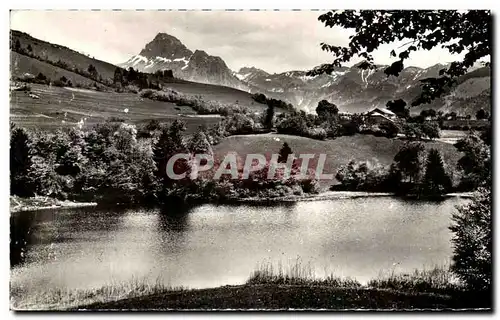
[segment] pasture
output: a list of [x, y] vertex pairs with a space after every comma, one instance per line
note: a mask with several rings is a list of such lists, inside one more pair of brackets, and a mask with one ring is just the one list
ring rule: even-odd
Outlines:
[[123, 119], [128, 122], [135, 123], [140, 123], [155, 119], [162, 121], [172, 121], [176, 119], [181, 119], [185, 121], [189, 132], [196, 130], [200, 125], [216, 123], [219, 119], [212, 117], [195, 117], [196, 113], [189, 106], [178, 106], [171, 103], [155, 101], [141, 98], [138, 94], [128, 93], [100, 92], [83, 89], [58, 87], [35, 84], [30, 84], [32, 93], [40, 98], [35, 100], [27, 93], [19, 91], [11, 91], [10, 120], [23, 127], [39, 128], [45, 130], [53, 130], [65, 126], [75, 126], [81, 124], [84, 128], [89, 127], [113, 117]]

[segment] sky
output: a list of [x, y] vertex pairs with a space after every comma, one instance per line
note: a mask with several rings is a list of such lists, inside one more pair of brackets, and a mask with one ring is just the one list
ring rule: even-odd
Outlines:
[[[321, 50], [320, 43], [324, 42], [335, 45], [347, 45], [351, 31], [339, 28], [327, 28], [317, 18], [322, 12], [314, 11], [130, 11], [11, 11], [11, 29], [22, 31], [42, 40], [66, 46], [72, 49], [114, 64], [122, 63], [135, 55], [161, 31], [176, 37], [192, 51], [197, 49], [206, 51], [210, 55], [220, 56], [232, 70], [236, 71], [245, 66], [253, 66], [271, 73], [277, 73], [294, 70], [309, 70], [315, 66], [333, 61], [332, 55]], [[440, 63], [453, 62], [464, 55], [453, 56], [443, 49], [436, 48], [430, 51], [418, 51], [413, 53], [404, 64], [408, 66], [428, 67]], [[383, 46], [373, 54], [376, 64], [391, 64], [395, 58], [390, 58], [390, 51], [399, 47], [404, 41]]]

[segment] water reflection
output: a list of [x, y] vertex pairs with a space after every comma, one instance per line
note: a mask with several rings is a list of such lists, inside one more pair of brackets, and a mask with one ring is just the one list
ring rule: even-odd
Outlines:
[[88, 208], [17, 214], [11, 216], [11, 265], [14, 282], [38, 287], [85, 287], [108, 283], [113, 280], [127, 281], [134, 277], [162, 278], [167, 283], [174, 286], [203, 287], [243, 283], [258, 264], [265, 261], [289, 263], [300, 256], [304, 263], [311, 263], [321, 276], [324, 270], [343, 276], [352, 276], [365, 281], [397, 263], [398, 271], [420, 268], [425, 265], [441, 264], [449, 260], [451, 252], [449, 225], [450, 215], [459, 200], [451, 199], [437, 203], [418, 202], [387, 198], [368, 198], [261, 205], [217, 205], [185, 206], [171, 203], [159, 209]]

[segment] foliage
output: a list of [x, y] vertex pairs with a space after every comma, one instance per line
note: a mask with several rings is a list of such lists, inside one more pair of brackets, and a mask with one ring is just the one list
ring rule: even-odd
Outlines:
[[482, 120], [490, 118], [489, 117], [489, 113], [483, 109], [481, 107], [481, 109], [477, 111], [476, 115], [476, 119], [478, 120]]
[[379, 125], [379, 127], [382, 131], [384, 136], [388, 137], [389, 138], [396, 138], [399, 132], [399, 128], [395, 123], [391, 122], [384, 122]]
[[331, 63], [322, 65], [309, 72], [308, 75], [316, 75], [324, 73], [330, 74], [337, 68], [357, 57], [366, 60], [358, 66], [363, 69], [376, 68], [372, 53], [383, 45], [407, 39], [412, 40], [404, 45], [404, 49], [397, 53], [393, 49], [390, 53], [392, 57], [399, 58], [384, 70], [386, 74], [398, 76], [403, 69], [405, 60], [409, 58], [412, 51], [416, 51], [421, 49], [428, 50], [437, 47], [442, 47], [452, 54], [466, 53], [462, 61], [452, 62], [448, 69], [440, 70], [440, 77], [422, 79], [422, 94], [412, 102], [412, 106], [428, 103], [433, 99], [440, 96], [478, 60], [491, 54], [491, 30], [492, 20], [490, 11], [482, 10], [459, 11], [453, 10], [355, 10], [342, 10], [340, 11], [330, 11], [319, 16], [318, 20], [324, 23], [326, 27], [339, 27], [354, 30], [354, 34], [350, 37], [348, 47], [321, 43], [322, 50], [332, 53], [336, 59]]
[[386, 105], [387, 109], [391, 111], [401, 118], [408, 118], [410, 114], [409, 110], [407, 107], [407, 103], [402, 99], [398, 99], [396, 100], [392, 100], [387, 102]]
[[388, 169], [384, 166], [377, 162], [364, 161], [358, 162], [351, 160], [348, 164], [340, 167], [336, 175], [336, 179], [340, 182], [345, 190], [354, 191], [382, 191], [386, 190], [389, 173]]
[[252, 94], [251, 98], [255, 101], [262, 104], [266, 104], [271, 108], [277, 108], [290, 111], [294, 111], [295, 109], [292, 104], [287, 103], [284, 101], [272, 98], [267, 98], [264, 94], [260, 93], [256, 93]]
[[423, 166], [423, 158], [425, 149], [423, 144], [419, 142], [411, 142], [404, 145], [394, 157], [395, 164], [397, 168], [401, 173], [404, 180], [409, 180], [410, 183], [419, 183]]
[[267, 102], [267, 98], [264, 94], [260, 93], [255, 93], [251, 96], [254, 101], [255, 101], [262, 104], [266, 104]]
[[272, 129], [273, 125], [275, 111], [274, 109], [274, 105], [270, 104], [269, 104], [267, 109], [266, 110], [265, 115], [263, 121], [263, 125], [268, 129]]
[[283, 146], [282, 147], [279, 152], [278, 162], [281, 163], [286, 163], [289, 155], [293, 153], [288, 143], [284, 142]]
[[412, 123], [408, 122], [403, 125], [403, 132], [407, 139], [412, 140], [421, 140], [425, 137], [431, 140], [433, 140], [440, 137], [440, 131], [438, 123], [434, 122]]
[[204, 131], [200, 128], [189, 141], [188, 144], [188, 149], [192, 155], [200, 154], [211, 155], [213, 156], [213, 151], [211, 145], [208, 140], [207, 136]]
[[162, 131], [158, 140], [154, 145], [153, 149], [154, 159], [156, 166], [156, 176], [160, 178], [164, 186], [164, 187], [169, 186], [174, 182], [168, 177], [166, 170], [168, 160], [177, 153], [186, 153], [187, 149], [181, 132], [185, 131], [185, 123], [179, 120], [175, 120], [170, 126], [165, 126]]
[[335, 104], [331, 103], [326, 100], [321, 100], [318, 104], [317, 109], [316, 107], [316, 112], [320, 120], [325, 121], [329, 119], [337, 117], [339, 112], [338, 108]]
[[428, 139], [433, 140], [440, 137], [440, 131], [438, 123], [434, 122], [424, 122], [424, 123], [420, 125], [420, 129], [423, 135], [427, 137]]
[[469, 289], [481, 291], [488, 291], [491, 289], [492, 275], [492, 248], [493, 244], [492, 223], [492, 218], [491, 214], [492, 208], [491, 187], [481, 188], [476, 192], [472, 201], [459, 207], [457, 213], [453, 214], [453, 218], [454, 224], [449, 228], [454, 234], [452, 241], [454, 249], [452, 270], [465, 284]]
[[30, 149], [32, 141], [27, 132], [23, 128], [19, 128], [12, 124], [11, 123], [10, 132], [10, 186], [11, 194], [26, 196], [30, 196], [29, 188], [27, 188], [27, 179], [28, 171], [31, 165], [31, 158]]
[[460, 140], [454, 145], [458, 150], [464, 154], [463, 157], [459, 159], [457, 165], [458, 169], [462, 171], [463, 175], [461, 183], [461, 187], [465, 189], [474, 189], [480, 186], [487, 185], [491, 185], [491, 151], [488, 145], [487, 146], [478, 135], [474, 133], [470, 133], [468, 136]]
[[227, 104], [223, 104], [217, 101], [206, 101], [200, 96], [194, 96], [183, 94], [169, 88], [163, 88], [161, 91], [149, 89], [142, 90], [140, 93], [141, 97], [153, 100], [174, 103], [180, 106], [189, 106], [199, 114], [219, 114], [225, 116], [231, 115], [235, 113], [251, 114], [250, 110], [244, 106]]
[[278, 122], [276, 126], [279, 133], [302, 136], [320, 140], [324, 140], [327, 136], [327, 132], [324, 128], [316, 127], [315, 124], [316, 116], [312, 115], [313, 119], [311, 119], [304, 111], [296, 112], [297, 111], [286, 114], [281, 114], [277, 121]]
[[420, 116], [424, 118], [424, 119], [428, 117], [433, 118], [437, 117], [437, 112], [433, 109], [425, 109], [420, 112]]
[[452, 182], [450, 176], [446, 173], [443, 161], [441, 155], [438, 150], [434, 149], [430, 149], [427, 156], [425, 172], [422, 184], [422, 190], [423, 194], [430, 196], [439, 196], [446, 193], [450, 191], [452, 186]]
[[423, 135], [421, 128], [418, 124], [412, 123], [405, 123], [403, 126], [403, 132], [407, 139], [412, 140], [421, 140]]

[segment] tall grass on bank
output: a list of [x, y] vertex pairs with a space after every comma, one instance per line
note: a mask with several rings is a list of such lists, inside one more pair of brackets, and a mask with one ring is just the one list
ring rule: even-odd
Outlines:
[[18, 310], [62, 310], [99, 302], [110, 302], [125, 299], [176, 291], [186, 290], [180, 286], [175, 288], [164, 284], [160, 276], [154, 281], [150, 281], [146, 278], [141, 278], [133, 277], [130, 281], [112, 282], [99, 288], [81, 289], [72, 289], [52, 288], [46, 289], [42, 288], [35, 292], [26, 290], [21, 287], [16, 287], [11, 285], [10, 296], [11, 302], [11, 309]]
[[396, 273], [393, 271], [388, 276], [380, 276], [376, 279], [372, 279], [366, 284], [369, 287], [384, 289], [390, 289], [409, 292], [422, 292], [445, 293], [464, 289], [449, 269], [449, 266], [436, 266], [431, 269], [416, 269], [410, 273]]
[[323, 285], [337, 287], [342, 287], [357, 288], [362, 286], [357, 280], [349, 278], [342, 278], [330, 275], [322, 279], [315, 277], [314, 269], [311, 265], [311, 263], [304, 264], [300, 258], [297, 258], [294, 262], [285, 267], [280, 261], [276, 267], [269, 262], [260, 264], [257, 269], [253, 271], [246, 283], [247, 284], [263, 284], [286, 285]]
[[276, 266], [270, 263], [262, 263], [252, 273], [246, 283], [247, 285], [258, 284], [287, 285], [308, 285], [312, 286], [319, 285], [329, 286], [343, 288], [364, 288], [387, 289], [416, 293], [441, 293], [445, 294], [463, 290], [463, 288], [458, 282], [451, 272], [448, 266], [436, 266], [431, 269], [417, 269], [409, 273], [395, 273], [393, 269], [389, 275], [382, 275], [363, 284], [352, 278], [342, 278], [331, 274], [324, 278], [318, 278], [314, 276], [315, 272], [310, 263], [304, 264], [299, 258], [284, 268], [281, 262]]

